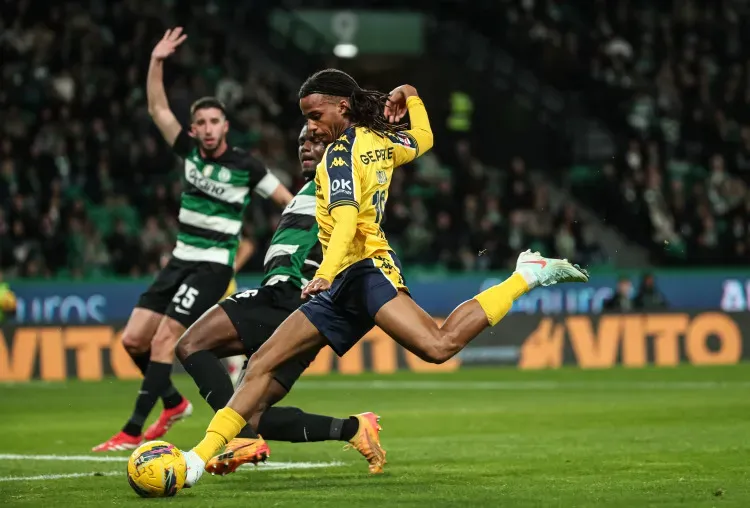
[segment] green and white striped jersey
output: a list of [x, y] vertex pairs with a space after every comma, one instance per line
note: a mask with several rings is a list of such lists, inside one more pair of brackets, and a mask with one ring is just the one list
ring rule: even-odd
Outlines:
[[211, 262], [233, 266], [238, 245], [244, 210], [251, 200], [251, 190], [265, 198], [269, 197], [281, 182], [266, 169], [264, 164], [244, 150], [236, 147], [229, 147], [221, 156], [211, 159], [202, 158], [197, 146], [184, 129], [178, 136], [173, 146], [174, 151], [184, 160], [184, 183], [179, 214], [179, 231], [173, 256], [186, 261]]
[[316, 202], [314, 182], [308, 181], [287, 206], [283, 213], [264, 260], [264, 270], [265, 274], [262, 285], [269, 285], [281, 282], [288, 282], [302, 288], [312, 278], [319, 267], [323, 257], [321, 245], [318, 240], [318, 227], [315, 215], [315, 206]]

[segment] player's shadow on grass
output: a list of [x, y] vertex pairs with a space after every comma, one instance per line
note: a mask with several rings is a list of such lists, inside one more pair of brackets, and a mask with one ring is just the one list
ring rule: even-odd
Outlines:
[[[256, 491], [261, 488], [264, 493], [283, 492], [288, 494], [292, 491], [308, 492], [321, 491], [339, 492], [362, 487], [371, 487], [375, 481], [381, 487], [397, 487], [402, 489], [405, 487], [424, 488], [424, 477], [411, 474], [405, 469], [394, 472], [387, 471], [381, 475], [370, 475], [365, 471], [332, 469], [330, 470], [318, 470], [314, 473], [246, 472], [237, 473], [210, 484], [213, 488], [218, 488], [222, 490], [238, 490]], [[444, 487], [453, 484], [457, 486], [465, 485], [465, 479], [456, 478], [452, 472], [447, 471], [443, 473], [434, 471], [430, 476], [433, 481], [439, 481]]]

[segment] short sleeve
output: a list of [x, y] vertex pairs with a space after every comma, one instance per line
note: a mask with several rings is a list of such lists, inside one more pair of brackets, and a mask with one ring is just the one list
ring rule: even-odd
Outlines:
[[248, 172], [248, 176], [249, 180], [248, 184], [249, 188], [264, 198], [268, 198], [276, 189], [280, 183], [277, 177], [270, 172], [260, 160], [248, 154], [248, 156], [243, 166]]
[[338, 206], [346, 205], [353, 206], [359, 209], [360, 190], [356, 176], [355, 165], [356, 160], [353, 156], [354, 140], [352, 139], [340, 139], [336, 141], [329, 147], [325, 157], [325, 164], [327, 188], [324, 187], [324, 193], [327, 199], [327, 207], [329, 211]]
[[393, 146], [394, 168], [410, 162], [414, 160], [419, 154], [418, 144], [415, 138], [410, 133], [403, 131], [405, 132], [389, 133], [388, 137]]
[[193, 140], [184, 129], [181, 129], [175, 140], [174, 144], [172, 146], [173, 152], [180, 157], [186, 158], [194, 148], [195, 145]]

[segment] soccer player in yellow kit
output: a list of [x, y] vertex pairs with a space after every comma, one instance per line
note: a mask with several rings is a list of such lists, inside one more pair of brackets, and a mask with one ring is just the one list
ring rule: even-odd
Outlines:
[[[424, 360], [435, 363], [445, 362], [456, 354], [484, 329], [497, 323], [508, 313], [515, 299], [534, 288], [564, 282], [588, 282], [587, 272], [565, 260], [547, 258], [529, 251], [520, 254], [515, 271], [507, 280], [484, 291], [456, 308], [440, 326], [411, 299], [401, 272], [400, 263], [380, 227], [393, 170], [424, 153], [433, 146], [433, 138], [426, 110], [414, 87], [405, 84], [388, 94], [361, 89], [352, 77], [340, 70], [326, 69], [313, 75], [304, 82], [299, 93], [301, 110], [307, 118], [309, 131], [331, 143], [316, 171], [316, 217], [325, 257], [315, 276], [302, 291], [302, 298], [314, 297], [285, 320], [270, 338], [251, 358], [243, 382], [225, 408], [216, 413], [201, 443], [184, 455], [188, 466], [186, 486], [192, 486], [199, 478], [207, 461], [242, 429], [251, 415], [257, 410], [277, 368], [300, 352], [330, 345], [338, 355], [343, 355], [376, 324], [401, 345]], [[368, 436], [370, 473], [382, 472], [386, 455], [379, 444], [379, 424], [372, 420]], [[408, 110], [411, 130], [398, 125]]]

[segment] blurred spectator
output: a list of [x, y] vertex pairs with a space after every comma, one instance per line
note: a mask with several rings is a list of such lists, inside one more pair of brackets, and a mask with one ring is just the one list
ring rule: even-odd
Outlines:
[[609, 311], [625, 312], [632, 311], [635, 307], [632, 292], [632, 283], [628, 277], [621, 277], [618, 281], [614, 295], [603, 303], [603, 309]]
[[666, 309], [668, 305], [666, 299], [660, 291], [656, 287], [654, 278], [652, 274], [644, 274], [642, 278], [638, 292], [634, 300], [634, 304], [636, 308], [644, 310], [651, 310]]
[[[69, 2], [36, 11], [28, 1], [7, 2], [0, 15], [0, 79], [6, 85], [0, 89], [0, 266], [15, 276], [50, 277], [60, 274], [81, 277], [104, 275], [136, 276], [154, 273], [175, 242], [183, 171], [148, 117], [144, 92], [146, 63], [153, 43], [163, 32], [162, 21], [172, 18], [170, 3], [116, 0], [111, 2], [96, 0], [85, 4]], [[475, 106], [462, 92], [455, 92], [444, 99], [453, 105], [452, 128], [461, 132], [448, 146], [445, 161], [433, 151], [394, 174], [383, 226], [393, 244], [411, 264], [455, 270], [512, 269], [518, 252], [530, 247], [585, 263], [601, 260], [601, 251], [571, 206], [551, 206], [546, 188], [532, 185], [524, 159], [518, 156], [494, 168], [474, 154], [468, 120]], [[227, 21], [198, 1], [185, 3], [193, 9], [186, 27], [191, 41], [167, 69], [167, 91], [174, 111], [184, 123], [190, 102], [201, 95], [216, 94], [230, 107], [230, 141], [253, 151], [288, 185], [300, 185], [295, 143], [302, 120], [296, 107], [295, 90], [287, 89], [276, 76], [254, 64], [242, 37], [227, 36]], [[253, 200], [247, 217], [258, 247], [247, 268], [259, 270], [279, 213], [261, 200]], [[712, 207], [726, 208], [739, 199], [718, 172], [710, 189]], [[709, 233], [695, 233], [708, 245], [713, 240]]]
[[12, 292], [8, 283], [4, 281], [2, 272], [0, 270], [0, 324], [3, 324], [6, 320], [15, 315], [16, 309], [16, 298], [13, 292]]
[[[747, 264], [750, 241], [746, 226], [750, 221], [750, 55], [750, 11], [744, 1], [703, 2], [688, 0], [657, 2], [622, 0], [596, 0], [586, 4], [549, 1], [507, 0], [499, 12], [504, 29], [498, 30], [493, 16], [475, 25], [489, 37], [502, 37], [507, 46], [551, 85], [580, 94], [591, 113], [604, 120], [621, 144], [618, 159], [581, 171], [571, 171], [571, 184], [576, 194], [604, 213], [604, 219], [652, 250], [656, 262], [702, 264]], [[568, 238], [562, 232], [560, 240], [563, 248]]]

